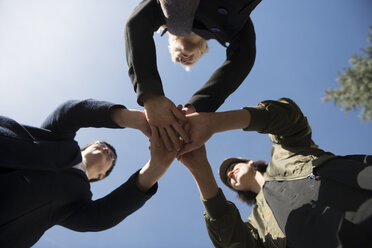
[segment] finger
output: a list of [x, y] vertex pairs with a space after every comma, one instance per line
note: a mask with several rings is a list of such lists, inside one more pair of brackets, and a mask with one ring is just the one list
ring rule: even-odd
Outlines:
[[167, 133], [169, 138], [178, 152], [180, 149], [180, 140], [178, 136], [175, 132], [172, 127], [167, 127], [169, 128], [166, 128]]
[[171, 110], [176, 119], [182, 122], [182, 123], [187, 122], [187, 119], [183, 113], [176, 108], [172, 108]]
[[174, 129], [178, 134], [186, 143], [190, 142], [189, 136], [188, 135], [182, 127], [182, 126], [177, 123], [174, 123], [172, 126]]
[[161, 145], [159, 137], [158, 128], [154, 127], [151, 126], [151, 130], [152, 134], [150, 141], [150, 142], [154, 142], [154, 144], [158, 147], [162, 146]]
[[200, 144], [200, 146], [190, 143], [192, 144], [186, 144], [177, 154], [177, 156], [181, 156], [187, 153], [197, 149], [202, 146]]
[[163, 142], [163, 143], [168, 151], [172, 151], [173, 149], [172, 145], [169, 139], [167, 134], [166, 129], [162, 128], [159, 128], [160, 137]]
[[188, 123], [184, 124], [183, 128], [186, 133], [191, 136], [190, 133], [191, 127], [191, 123], [190, 122], [186, 122]]

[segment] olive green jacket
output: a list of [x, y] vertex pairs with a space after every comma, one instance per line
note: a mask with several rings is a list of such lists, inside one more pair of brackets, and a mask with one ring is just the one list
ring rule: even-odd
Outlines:
[[[264, 175], [265, 180], [290, 180], [304, 178], [310, 175], [314, 169], [335, 156], [318, 148], [311, 138], [311, 128], [299, 107], [291, 99], [283, 98], [276, 101], [264, 101], [260, 103], [255, 107], [246, 107], [245, 109], [251, 112], [251, 123], [244, 131], [256, 131], [260, 133], [268, 133], [270, 138], [273, 143], [271, 160]], [[243, 222], [237, 209], [234, 204], [226, 200], [221, 190], [213, 199], [202, 200], [206, 210], [204, 214], [209, 235], [215, 247], [227, 247], [231, 248], [246, 247], [286, 247], [286, 238], [283, 232], [278, 225], [272, 211], [266, 201], [262, 190], [260, 191], [256, 198], [257, 203], [254, 207], [249, 218], [247, 223]]]

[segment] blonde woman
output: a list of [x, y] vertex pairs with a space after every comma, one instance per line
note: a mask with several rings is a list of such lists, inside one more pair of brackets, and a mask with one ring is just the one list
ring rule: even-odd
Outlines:
[[256, 53], [254, 28], [249, 15], [261, 0], [233, 0], [229, 1], [217, 0], [143, 0], [134, 10], [126, 25], [125, 33], [126, 51], [129, 72], [139, 104], [145, 107], [146, 117], [153, 132], [158, 132], [166, 147], [170, 150], [174, 149], [179, 150], [183, 141], [189, 142], [189, 138], [181, 124], [186, 121], [184, 115], [178, 110], [173, 102], [164, 95], [162, 84], [156, 64], [156, 55], [153, 35], [160, 27], [165, 25], [169, 35], [169, 47], [172, 60], [180, 63], [188, 70], [208, 49], [207, 40], [214, 39], [226, 48], [226, 60], [211, 76], [207, 82], [195, 93], [185, 105], [187, 113], [198, 112], [214, 112], [222, 105], [226, 98], [238, 88], [250, 71], [254, 63]]

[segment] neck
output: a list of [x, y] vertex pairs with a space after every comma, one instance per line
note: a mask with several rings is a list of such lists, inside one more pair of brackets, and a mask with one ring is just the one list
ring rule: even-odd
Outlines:
[[265, 180], [263, 176], [260, 172], [257, 171], [254, 178], [252, 186], [250, 187], [250, 191], [251, 191], [257, 194], [261, 191], [262, 187], [265, 182]]
[[91, 173], [90, 172], [91, 169], [89, 165], [88, 167], [87, 159], [86, 159], [84, 151], [82, 153], [82, 162], [85, 166], [87, 176], [89, 180], [92, 179], [90, 176]]

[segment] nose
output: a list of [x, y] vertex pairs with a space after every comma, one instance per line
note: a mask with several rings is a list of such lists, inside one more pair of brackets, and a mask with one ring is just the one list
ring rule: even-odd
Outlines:
[[186, 63], [192, 60], [192, 59], [194, 55], [191, 53], [184, 53], [184, 52], [180, 54], [180, 59], [181, 63]]

